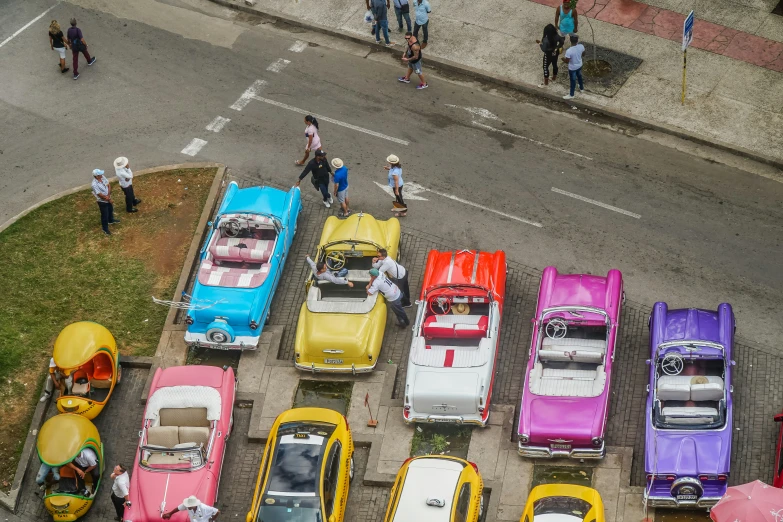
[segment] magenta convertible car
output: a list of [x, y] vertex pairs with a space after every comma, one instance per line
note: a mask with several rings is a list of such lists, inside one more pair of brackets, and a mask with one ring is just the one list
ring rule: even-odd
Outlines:
[[622, 276], [619, 270], [610, 270], [606, 277], [577, 274], [559, 274], [554, 266], [544, 269], [541, 281], [528, 364], [523, 390], [518, 432], [520, 456], [541, 458], [566, 457], [582, 459], [603, 457], [605, 453], [604, 434], [609, 405], [611, 374], [620, 313], [624, 297]]
[[731, 304], [719, 304], [717, 311], [694, 309], [668, 310], [666, 303], [658, 302], [654, 306], [650, 321], [651, 352], [646, 420], [645, 461], [646, 483], [645, 496], [648, 506], [674, 508], [707, 508], [716, 504], [726, 491], [730, 466], [732, 434], [732, 418], [731, 377], [733, 362], [731, 358], [735, 322]]

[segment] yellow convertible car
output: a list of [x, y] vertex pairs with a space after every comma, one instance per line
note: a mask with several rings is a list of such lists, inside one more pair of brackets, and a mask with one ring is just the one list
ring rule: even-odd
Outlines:
[[395, 217], [386, 221], [378, 220], [368, 214], [357, 213], [343, 220], [330, 216], [325, 223], [315, 261], [324, 262], [331, 271], [345, 273], [353, 287], [316, 279], [311, 272], [306, 282], [307, 298], [300, 311], [295, 340], [295, 365], [298, 369], [316, 372], [371, 372], [377, 364], [385, 328], [387, 312], [383, 296], [378, 293], [369, 297], [365, 290], [370, 278], [369, 271], [379, 248], [385, 248], [391, 258], [398, 259], [400, 232], [400, 223]]
[[548, 484], [535, 487], [530, 493], [520, 522], [605, 522], [604, 509], [603, 503], [599, 493], [594, 489], [582, 486], [563, 484]]

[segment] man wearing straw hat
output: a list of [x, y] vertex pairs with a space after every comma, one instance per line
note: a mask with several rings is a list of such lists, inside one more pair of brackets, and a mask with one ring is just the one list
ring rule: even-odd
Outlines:
[[126, 210], [129, 213], [134, 213], [139, 211], [134, 207], [143, 201], [136, 199], [132, 183], [133, 174], [130, 168], [129, 162], [126, 157], [118, 157], [114, 162], [115, 173], [119, 180], [119, 184], [125, 196]]
[[162, 515], [162, 519], [169, 520], [173, 514], [179, 511], [186, 511], [189, 518], [190, 522], [212, 522], [217, 519], [220, 512], [215, 508], [202, 503], [196, 496], [189, 496], [176, 508]]

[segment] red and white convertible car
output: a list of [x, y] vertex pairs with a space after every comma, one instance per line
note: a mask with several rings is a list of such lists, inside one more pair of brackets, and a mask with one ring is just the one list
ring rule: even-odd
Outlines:
[[[160, 521], [162, 514], [175, 508], [187, 497], [194, 495], [205, 504], [215, 505], [227, 440], [233, 424], [233, 404], [236, 392], [236, 381], [233, 369], [208, 366], [182, 366], [157, 370], [153, 378], [145, 411], [129, 491], [131, 506], [125, 508], [123, 522]], [[170, 517], [173, 522], [188, 521], [187, 513], [179, 512]]]
[[410, 351], [404, 397], [404, 421], [409, 422], [454, 422], [485, 426], [489, 416], [489, 408], [499, 344], [499, 332], [504, 300], [507, 268], [504, 251], [492, 253], [475, 251], [441, 252], [433, 250], [429, 254], [414, 329], [414, 336]]

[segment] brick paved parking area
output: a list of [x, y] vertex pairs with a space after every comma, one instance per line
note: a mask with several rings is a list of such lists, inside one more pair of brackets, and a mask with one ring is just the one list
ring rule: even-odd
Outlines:
[[[783, 361], [770, 349], [742, 341], [735, 346], [736, 369], [734, 386], [735, 426], [731, 483], [737, 484], [757, 479], [770, 482], [774, 458], [775, 427], [771, 417], [782, 409], [783, 385], [775, 379], [783, 373]], [[630, 295], [624, 309], [612, 387], [612, 402], [607, 435], [608, 446], [633, 447], [632, 485], [643, 485], [644, 404], [646, 392], [648, 345], [647, 319], [650, 307], [633, 302]], [[534, 312], [540, 271], [510, 259], [496, 386], [493, 401], [496, 405], [505, 404], [518, 408], [530, 337], [530, 320]], [[270, 323], [286, 327], [277, 358], [292, 360], [296, 321], [304, 296], [303, 282], [308, 268], [304, 260], [305, 255], [314, 253], [325, 217], [333, 213], [305, 191], [303, 211], [290, 255], [272, 306]], [[139, 401], [148, 370], [124, 368], [122, 381], [106, 409], [95, 421], [104, 443], [107, 465], [120, 461], [132, 467], [143, 409]], [[243, 519], [251, 500], [263, 445], [247, 441], [251, 409], [238, 405], [234, 410], [235, 429], [226, 455], [218, 505], [227, 521]], [[388, 500], [388, 488], [362, 485], [370, 453], [369, 448], [356, 448], [356, 479], [351, 487], [346, 520], [381, 522]], [[406, 227], [403, 221], [402, 246], [402, 263], [411, 270], [411, 292], [418, 295], [423, 270], [429, 249], [451, 250], [469, 248], [473, 245], [456, 244]], [[2, 512], [2, 519], [12, 522], [48, 519], [39, 496], [35, 495], [34, 477], [38, 466], [37, 456], [32, 455], [16, 515]], [[398, 368], [395, 384], [395, 396], [404, 384], [411, 331], [387, 327], [381, 361], [391, 360]], [[107, 469], [96, 503], [83, 520], [90, 522], [114, 519]], [[256, 184], [259, 180], [241, 180], [243, 184]], [[55, 412], [50, 404], [49, 415]]]

